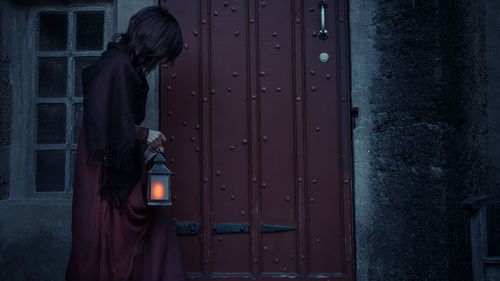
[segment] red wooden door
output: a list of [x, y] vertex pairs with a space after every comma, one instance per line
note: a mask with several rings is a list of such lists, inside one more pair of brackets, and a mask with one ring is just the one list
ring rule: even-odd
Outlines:
[[[265, 280], [276, 278], [354, 280], [352, 189], [350, 166], [350, 134], [348, 86], [346, 0], [330, 1], [326, 13], [326, 26], [330, 35], [325, 41], [316, 36], [320, 26], [319, 0], [257, 0], [207, 1], [166, 0], [160, 3], [175, 15], [181, 24], [185, 41], [183, 52], [173, 66], [161, 66], [161, 130], [169, 139], [166, 151], [169, 168], [177, 173], [173, 179], [173, 214], [180, 222], [177, 226], [185, 266], [191, 278], [230, 279], [255, 278]], [[321, 62], [319, 56], [322, 52], [329, 55], [328, 62]]]

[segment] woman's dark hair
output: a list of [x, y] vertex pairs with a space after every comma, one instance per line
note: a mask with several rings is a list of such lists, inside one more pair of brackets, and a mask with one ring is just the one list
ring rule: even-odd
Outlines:
[[125, 45], [129, 53], [134, 68], [138, 71], [147, 74], [152, 71], [160, 60], [166, 63], [173, 63], [176, 57], [181, 53], [183, 44], [183, 39], [180, 27], [176, 19], [165, 9], [158, 6], [150, 6], [142, 9], [131, 17], [126, 33], [119, 33], [113, 36], [112, 41], [121, 43]]

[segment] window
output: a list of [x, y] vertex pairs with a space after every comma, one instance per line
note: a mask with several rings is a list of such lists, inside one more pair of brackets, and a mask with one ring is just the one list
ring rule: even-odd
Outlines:
[[83, 106], [81, 78], [82, 70], [96, 61], [104, 50], [109, 39], [110, 11], [107, 7], [84, 7], [53, 10], [37, 11], [35, 25], [37, 35], [34, 43], [35, 63], [33, 73], [35, 77], [34, 88], [34, 100], [33, 145], [34, 193], [68, 193], [72, 192], [74, 166]]

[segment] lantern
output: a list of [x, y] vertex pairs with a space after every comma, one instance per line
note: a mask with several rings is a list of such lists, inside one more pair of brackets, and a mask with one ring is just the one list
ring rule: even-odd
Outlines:
[[154, 159], [154, 166], [149, 170], [148, 175], [148, 184], [147, 193], [148, 205], [163, 205], [170, 206], [172, 205], [171, 196], [171, 175], [176, 174], [172, 172], [165, 165], [166, 161], [162, 154], [158, 153]]

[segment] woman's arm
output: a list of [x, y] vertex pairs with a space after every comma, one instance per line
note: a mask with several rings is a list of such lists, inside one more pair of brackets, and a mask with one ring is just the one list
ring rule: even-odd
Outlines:
[[158, 149], [163, 150], [162, 145], [163, 147], [163, 142], [167, 140], [165, 136], [159, 131], [151, 130], [149, 128], [134, 124], [134, 125], [136, 132], [136, 138], [138, 142], [144, 143], [150, 146], [154, 149]]
[[136, 138], [139, 142], [144, 143], [146, 144], [148, 139], [149, 132], [149, 128], [134, 124], [134, 125], [136, 132]]

